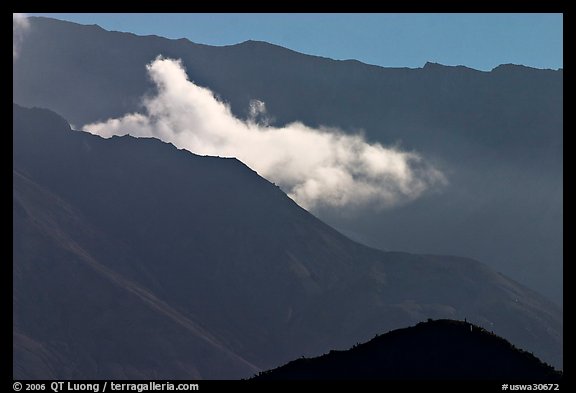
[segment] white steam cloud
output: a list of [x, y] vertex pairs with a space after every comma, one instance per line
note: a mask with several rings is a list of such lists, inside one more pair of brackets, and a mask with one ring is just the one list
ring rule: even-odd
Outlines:
[[22, 41], [25, 34], [29, 27], [29, 23], [25, 14], [19, 13], [13, 13], [13, 60], [17, 59], [19, 47]]
[[157, 87], [157, 95], [143, 99], [145, 114], [134, 113], [100, 123], [85, 125], [84, 130], [105, 137], [128, 134], [135, 136], [156, 137], [197, 154], [236, 157], [285, 190], [294, 200], [307, 209], [318, 207], [362, 207], [368, 205], [380, 207], [387, 207], [412, 200], [432, 186], [445, 183], [445, 179], [441, 172], [426, 164], [418, 154], [366, 142], [362, 136], [345, 134], [335, 129], [314, 129], [297, 122], [278, 128], [269, 126], [264, 102], [253, 100], [250, 106], [250, 117], [246, 122], [234, 117], [228, 105], [218, 100], [210, 90], [198, 86], [188, 80], [185, 70], [180, 61], [159, 57], [147, 66], [148, 73]]

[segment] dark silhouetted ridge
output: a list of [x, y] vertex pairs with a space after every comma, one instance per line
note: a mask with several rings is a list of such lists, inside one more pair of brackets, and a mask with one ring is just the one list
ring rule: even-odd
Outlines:
[[517, 348], [504, 339], [476, 325], [454, 320], [430, 320], [408, 328], [400, 329], [378, 336], [366, 343], [357, 345], [346, 351], [334, 351], [316, 358], [301, 358], [276, 369], [261, 373], [252, 379], [259, 380], [292, 380], [363, 379], [434, 379], [438, 380], [473, 379], [481, 380], [495, 379], [542, 381], [555, 381], [560, 379], [562, 374], [529, 353]]

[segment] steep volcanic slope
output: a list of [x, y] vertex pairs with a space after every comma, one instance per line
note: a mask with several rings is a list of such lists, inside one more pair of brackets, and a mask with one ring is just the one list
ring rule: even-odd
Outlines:
[[429, 63], [420, 69], [382, 68], [351, 61], [338, 61], [300, 54], [274, 45], [251, 41], [227, 47], [214, 47], [153, 36], [141, 37], [126, 33], [108, 32], [96, 26], [85, 26], [44, 18], [30, 18], [30, 24], [13, 69], [13, 101], [28, 106], [42, 106], [56, 111], [78, 126], [139, 110], [142, 96], [151, 92], [152, 85], [144, 66], [159, 55], [182, 59], [191, 80], [214, 91], [231, 105], [231, 109], [238, 117], [247, 117], [250, 99], [263, 100], [277, 125], [299, 120], [309, 125], [339, 126], [350, 133], [363, 128], [369, 139], [388, 144], [400, 143], [403, 148], [421, 153], [446, 173], [450, 183], [441, 193], [429, 195], [403, 207], [379, 212], [370, 211], [352, 219], [333, 210], [315, 212], [320, 218], [378, 248], [469, 256], [479, 260], [543, 293], [558, 304], [562, 303], [563, 141], [563, 71], [543, 70], [504, 64], [487, 73], [463, 67], [450, 67]]
[[[237, 160], [197, 156], [157, 140], [126, 137], [103, 138], [71, 130], [65, 121], [47, 110], [21, 108], [14, 105], [14, 302], [17, 368], [23, 377], [29, 360], [37, 370], [51, 370], [50, 376], [102, 377], [107, 376], [156, 377], [156, 369], [143, 357], [139, 343], [154, 346], [154, 361], [180, 364], [172, 377], [198, 376], [224, 378], [250, 376], [251, 364], [265, 370], [302, 355], [318, 355], [332, 348], [344, 348], [382, 332], [429, 318], [466, 318], [485, 326], [558, 367], [562, 361], [562, 319], [560, 310], [537, 294], [470, 259], [377, 251], [350, 241], [295, 204], [284, 193]], [[100, 315], [93, 324], [87, 315], [73, 311], [87, 307]], [[52, 272], [43, 287], [29, 284], [43, 279], [45, 271]], [[119, 350], [114, 343], [123, 341], [128, 333], [131, 340]], [[171, 365], [157, 375], [169, 376]], [[153, 326], [138, 321], [152, 318]], [[206, 363], [197, 361], [208, 352]]]
[[[121, 245], [109, 240], [86, 222], [78, 211], [58, 197], [33, 183], [18, 171], [14, 171], [13, 181], [14, 203], [14, 293], [14, 377], [30, 379], [95, 378], [217, 378], [223, 369], [228, 377], [239, 377], [258, 369], [228, 349], [191, 319], [186, 317], [137, 283], [126, 279], [103, 264], [84, 248], [85, 244], [94, 245], [120, 263], [130, 258]], [[131, 261], [135, 266], [139, 261]]]
[[551, 382], [560, 380], [561, 374], [529, 353], [518, 349], [505, 340], [477, 326], [463, 322], [451, 320], [429, 320], [413, 327], [395, 330], [345, 351], [334, 351], [317, 358], [295, 360], [281, 367], [260, 374], [252, 379], [259, 380], [276, 380], [379, 379], [404, 379], [408, 380], [423, 379], [451, 380], [466, 379], [482, 380], [491, 379], [504, 379]]

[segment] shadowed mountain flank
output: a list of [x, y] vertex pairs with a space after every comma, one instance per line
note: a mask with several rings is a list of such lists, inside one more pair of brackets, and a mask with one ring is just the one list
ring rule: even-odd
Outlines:
[[109, 139], [71, 130], [67, 122], [50, 111], [13, 106], [13, 155], [14, 378], [248, 378], [257, 371], [273, 368], [299, 356], [316, 356], [332, 349], [344, 349], [384, 331], [407, 326], [428, 318], [468, 318], [560, 368], [562, 363], [562, 314], [558, 307], [538, 294], [476, 261], [465, 258], [379, 251], [351, 241], [294, 203], [277, 187], [237, 160], [198, 156], [152, 138], [114, 137]]

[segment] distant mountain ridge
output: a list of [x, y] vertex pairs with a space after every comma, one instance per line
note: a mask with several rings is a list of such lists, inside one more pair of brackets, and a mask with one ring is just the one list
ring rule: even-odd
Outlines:
[[48, 110], [28, 109], [13, 105], [13, 224], [14, 378], [135, 378], [140, 379], [245, 378], [300, 356], [315, 356], [328, 350], [346, 348], [377, 333], [413, 324], [427, 318], [466, 318], [483, 325], [556, 366], [562, 364], [562, 311], [543, 297], [478, 262], [464, 258], [379, 251], [354, 243], [298, 206], [278, 188], [235, 159], [198, 156], [155, 139], [124, 136], [107, 139], [72, 130], [65, 120]]
[[346, 351], [334, 351], [319, 357], [310, 359], [304, 358], [293, 361], [276, 369], [260, 373], [252, 379], [257, 380], [423, 380], [500, 380], [556, 382], [561, 379], [562, 374], [527, 352], [518, 349], [505, 340], [488, 332], [481, 327], [465, 322], [450, 320], [430, 320], [408, 328], [395, 330], [376, 337], [366, 343], [357, 345]]

